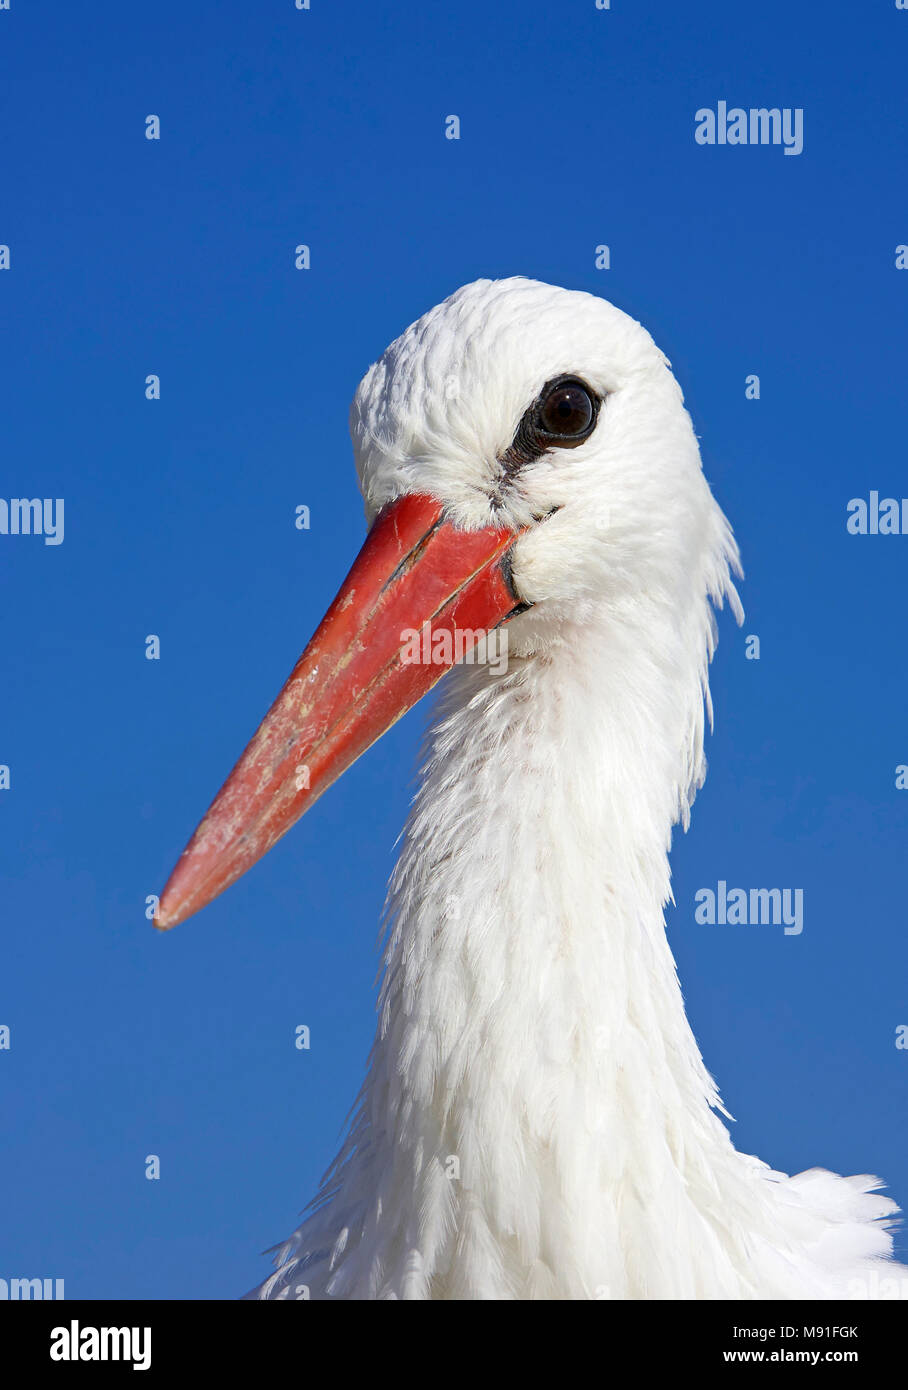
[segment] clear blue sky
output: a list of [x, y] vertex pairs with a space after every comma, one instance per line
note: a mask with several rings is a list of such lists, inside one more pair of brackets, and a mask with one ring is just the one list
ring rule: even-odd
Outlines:
[[[372, 1040], [376, 929], [427, 707], [418, 707], [360, 762], [257, 868], [201, 917], [160, 938], [143, 911], [308, 638], [364, 533], [345, 419], [363, 370], [412, 319], [467, 280], [518, 273], [603, 294], [644, 322], [671, 359], [694, 418], [712, 487], [736, 527], [746, 566], [744, 633], [725, 616], [712, 684], [718, 719], [691, 833], [676, 840], [670, 933], [696, 1034], [733, 1114], [735, 1143], [780, 1168], [880, 1173], [908, 1207], [908, 1053], [895, 1049], [895, 1028], [908, 1022], [905, 860], [908, 792], [895, 790], [895, 767], [907, 762], [905, 592], [908, 537], [849, 537], [847, 500], [905, 489], [906, 294], [894, 249], [908, 240], [904, 81], [908, 16], [891, 2], [653, 4], [640, 0], [426, 4], [161, 3], [33, 6], [18, 0], [0, 14], [0, 242], [11, 247], [11, 270], [0, 273], [2, 496], [65, 498], [64, 544], [1, 535], [0, 758], [12, 771], [2, 792], [0, 1022], [12, 1028], [12, 1049], [0, 1052], [0, 1277], [65, 1277], [67, 1296], [235, 1297], [269, 1270], [257, 1252], [289, 1233], [333, 1152]], [[695, 924], [693, 893], [717, 884], [804, 888], [805, 931]], [[694, 111], [717, 104], [803, 108], [805, 151], [695, 144]], [[297, 243], [311, 245], [311, 270], [292, 268]], [[761, 661], [745, 661], [745, 634], [760, 635]], [[144, 399], [147, 374], [161, 375], [161, 401]], [[294, 1049], [296, 1024], [311, 1027], [311, 1051]], [[293, 529], [296, 505], [311, 507], [311, 530]], [[161, 661], [145, 660], [147, 634], [161, 636]], [[595, 270], [594, 247], [611, 247], [611, 270]], [[745, 400], [747, 374], [760, 374], [761, 400]], [[148, 114], [161, 117], [161, 141], [144, 139]], [[461, 117], [460, 142], [443, 138], [450, 113]], [[149, 1153], [161, 1156], [161, 1180], [144, 1177]]]

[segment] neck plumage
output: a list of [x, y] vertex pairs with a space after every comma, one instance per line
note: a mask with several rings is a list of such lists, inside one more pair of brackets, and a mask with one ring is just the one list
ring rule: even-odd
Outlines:
[[[339, 1248], [319, 1248], [318, 1215], [297, 1233], [285, 1256], [307, 1249], [327, 1266], [326, 1287], [331, 1295], [429, 1297], [659, 1296], [649, 1252], [663, 1249], [666, 1213], [679, 1231], [687, 1219], [691, 1185], [709, 1184], [714, 1151], [731, 1149], [727, 1133], [710, 1108], [717, 1098], [687, 1021], [663, 922], [671, 829], [702, 777], [703, 657], [684, 668], [690, 633], [663, 634], [659, 658], [614, 630], [568, 632], [552, 653], [513, 658], [503, 676], [481, 666], [455, 668], [429, 738], [426, 763], [389, 896], [389, 927], [375, 1047], [350, 1137], [322, 1191], [325, 1233], [343, 1231]], [[695, 1276], [681, 1271], [680, 1285], [695, 1290]], [[665, 1273], [677, 1291], [679, 1270]]]

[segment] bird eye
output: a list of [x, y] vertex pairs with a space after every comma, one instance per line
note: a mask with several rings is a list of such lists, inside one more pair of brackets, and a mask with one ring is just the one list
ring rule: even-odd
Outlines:
[[541, 431], [555, 439], [573, 442], [579, 442], [589, 434], [595, 424], [598, 404], [590, 391], [581, 381], [574, 379], [561, 379], [549, 387], [542, 397], [537, 408], [537, 422]]
[[572, 448], [588, 439], [596, 425], [603, 398], [578, 377], [562, 375], [547, 382], [522, 417], [511, 444], [499, 458], [505, 478], [512, 478], [527, 464], [542, 457], [551, 447]]

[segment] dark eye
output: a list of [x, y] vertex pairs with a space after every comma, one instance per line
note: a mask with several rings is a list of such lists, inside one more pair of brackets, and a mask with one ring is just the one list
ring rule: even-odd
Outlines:
[[520, 421], [511, 444], [499, 458], [505, 478], [512, 478], [527, 464], [541, 457], [551, 448], [568, 449], [583, 443], [593, 433], [603, 398], [580, 378], [570, 375], [562, 375], [548, 381], [542, 388], [537, 398], [526, 410]]
[[589, 434], [595, 424], [598, 404], [590, 391], [581, 381], [574, 379], [563, 379], [549, 386], [537, 406], [536, 416], [539, 428], [546, 434], [560, 440], [578, 442]]

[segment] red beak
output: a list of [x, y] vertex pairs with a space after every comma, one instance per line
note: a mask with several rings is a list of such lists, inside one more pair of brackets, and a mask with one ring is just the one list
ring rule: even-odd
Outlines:
[[[153, 924], [167, 930], [207, 905], [264, 855], [334, 781], [405, 712], [410, 709], [477, 640], [524, 607], [511, 588], [508, 555], [519, 534], [499, 527], [465, 532], [442, 520], [442, 505], [430, 496], [408, 495], [387, 506], [377, 518], [342, 587], [278, 697], [181, 856], [162, 894]], [[426, 624], [435, 639], [440, 632], [450, 633], [448, 641], [427, 641]], [[418, 643], [408, 635], [419, 631]]]

